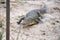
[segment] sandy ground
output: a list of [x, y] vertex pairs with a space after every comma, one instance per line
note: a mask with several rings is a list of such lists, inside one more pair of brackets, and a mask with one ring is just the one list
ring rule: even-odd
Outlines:
[[[27, 12], [29, 12], [29, 11], [37, 8], [39, 8], [42, 3], [40, 3], [40, 1], [27, 1], [27, 2], [20, 2], [20, 3], [11, 3], [11, 12], [10, 12], [10, 40], [58, 40], [58, 38], [60, 36], [60, 12], [59, 12], [60, 10], [54, 10], [53, 8], [55, 7], [60, 7], [55, 4], [55, 3], [52, 2], [46, 2], [46, 1], [44, 1], [46, 4], [48, 8], [47, 13], [45, 14], [43, 19], [41, 19], [43, 21], [43, 23], [40, 23], [36, 25], [34, 25], [28, 28], [24, 28], [24, 30], [21, 25], [18, 25], [17, 22], [19, 19], [20, 16], [22, 16], [22, 15], [26, 15]], [[4, 32], [4, 34], [3, 34], [3, 40], [6, 40], [5, 37], [6, 36], [5, 33], [6, 31]], [[1, 9], [3, 9], [3, 11], [2, 12], [4, 13], [2, 15], [4, 16], [5, 15], [5, 9], [1, 8]], [[6, 25], [4, 27], [4, 31], [6, 28], [5, 28]], [[4, 12], [3, 11], [4, 11]], [[19, 31], [20, 31], [20, 32]]]

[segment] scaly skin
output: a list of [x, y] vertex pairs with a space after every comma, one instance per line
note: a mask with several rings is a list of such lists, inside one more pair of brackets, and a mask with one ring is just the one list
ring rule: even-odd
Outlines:
[[[27, 13], [25, 17], [23, 17], [19, 20], [20, 21], [16, 23], [20, 24], [22, 22], [22, 24], [25, 26], [23, 27], [31, 26], [35, 24], [40, 23], [38, 22], [42, 20], [38, 19], [40, 18], [38, 17], [43, 18], [42, 15], [45, 14], [47, 9], [45, 5], [44, 7], [40, 9], [36, 9], [31, 11]], [[23, 20], [23, 22], [21, 21]]]

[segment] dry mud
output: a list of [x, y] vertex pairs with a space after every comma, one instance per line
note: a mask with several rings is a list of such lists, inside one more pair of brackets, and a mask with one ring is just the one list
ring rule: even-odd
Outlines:
[[[48, 8], [47, 13], [45, 14], [43, 19], [40, 19], [44, 22], [42, 23], [40, 23], [36, 25], [34, 25], [30, 27], [26, 28], [22, 28], [22, 26], [17, 24], [17, 20], [18, 21], [20, 16], [25, 15], [27, 15], [25, 14], [31, 10], [36, 9], [34, 8], [39, 8], [41, 4], [44, 4], [40, 1], [28, 1], [24, 2], [26, 1], [20, 1], [22, 2], [18, 2], [14, 3], [16, 2], [12, 3], [11, 4], [10, 17], [10, 40], [58, 40], [58, 38], [60, 35], [60, 9], [58, 9], [59, 7], [60, 6], [56, 4], [52, 1], [44, 1], [46, 4]], [[3, 8], [1, 8], [2, 10], [0, 13], [2, 12], [2, 17], [5, 18], [6, 18], [5, 9]], [[6, 30], [6, 25], [3, 26], [4, 28], [3, 40], [7, 40], [5, 38], [6, 34], [5, 36], [6, 33], [5, 28]], [[56, 9], [54, 9], [55, 7]], [[56, 7], [57, 7], [58, 8], [56, 8]]]

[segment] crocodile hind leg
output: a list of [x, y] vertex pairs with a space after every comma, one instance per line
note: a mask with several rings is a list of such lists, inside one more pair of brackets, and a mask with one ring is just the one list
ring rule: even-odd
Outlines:
[[24, 17], [20, 19], [17, 23], [18, 24], [20, 24], [23, 19], [24, 21]]

